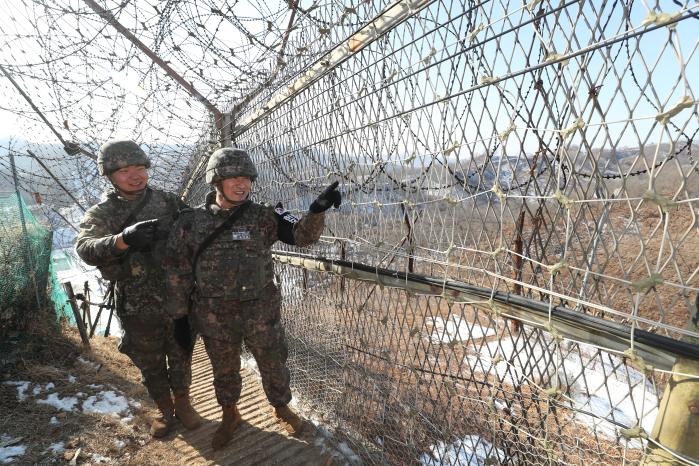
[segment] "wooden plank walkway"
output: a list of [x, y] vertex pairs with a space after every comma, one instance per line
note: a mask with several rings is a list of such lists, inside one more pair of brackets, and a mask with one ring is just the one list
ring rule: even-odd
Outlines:
[[318, 447], [314, 446], [316, 435], [314, 426], [309, 422], [300, 438], [290, 437], [277, 421], [267, 400], [258, 375], [246, 368], [241, 371], [243, 378], [243, 388], [238, 407], [242, 416], [242, 422], [228, 446], [222, 450], [214, 452], [210, 445], [212, 437], [221, 419], [221, 411], [215, 397], [211, 364], [200, 339], [193, 354], [193, 381], [191, 389], [192, 402], [197, 411], [206, 419], [206, 423], [196, 430], [191, 432], [179, 427], [173, 441], [173, 446], [181, 455], [181, 463], [191, 465], [271, 465], [328, 466], [333, 463], [329, 454], [323, 455]]

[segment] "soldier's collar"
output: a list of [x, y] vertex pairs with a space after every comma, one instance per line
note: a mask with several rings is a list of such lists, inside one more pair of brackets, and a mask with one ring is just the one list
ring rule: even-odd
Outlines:
[[136, 199], [131, 200], [127, 199], [120, 195], [119, 191], [113, 186], [107, 191], [106, 196], [108, 198], [115, 199], [124, 202], [136, 202], [142, 199], [144, 195], [145, 195], [147, 191], [151, 190], [150, 186], [146, 186], [140, 196]]

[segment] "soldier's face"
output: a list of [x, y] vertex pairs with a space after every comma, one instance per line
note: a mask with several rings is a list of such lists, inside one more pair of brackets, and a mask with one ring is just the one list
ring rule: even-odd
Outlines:
[[111, 174], [109, 178], [120, 191], [127, 194], [133, 194], [138, 193], [146, 187], [148, 179], [148, 171], [144, 165], [131, 165], [115, 171]]
[[221, 187], [225, 196], [232, 201], [236, 203], [241, 202], [246, 200], [250, 193], [252, 184], [250, 178], [242, 176], [243, 177], [233, 177], [222, 180]]

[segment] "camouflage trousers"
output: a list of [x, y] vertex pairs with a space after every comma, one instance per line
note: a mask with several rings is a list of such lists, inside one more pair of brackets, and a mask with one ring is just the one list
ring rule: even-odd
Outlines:
[[236, 404], [240, 397], [242, 386], [242, 379], [240, 373], [241, 363], [240, 356], [242, 342], [255, 358], [261, 377], [264, 390], [271, 405], [275, 407], [287, 406], [292, 397], [290, 389], [290, 374], [286, 364], [288, 351], [277, 309], [272, 319], [245, 318], [240, 315], [232, 317], [240, 324], [223, 339], [202, 335], [213, 369], [215, 394], [220, 405], [225, 406]]
[[128, 356], [141, 371], [143, 382], [153, 400], [157, 400], [173, 391], [187, 389], [191, 383], [191, 354], [182, 349], [174, 339], [174, 325], [171, 319], [165, 316], [151, 316], [128, 315], [120, 317], [123, 335], [119, 350]]

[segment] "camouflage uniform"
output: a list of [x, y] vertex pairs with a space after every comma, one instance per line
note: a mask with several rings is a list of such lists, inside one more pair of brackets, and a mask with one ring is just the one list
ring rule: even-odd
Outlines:
[[[104, 200], [87, 211], [82, 220], [76, 244], [76, 252], [88, 264], [97, 266], [106, 280], [116, 280], [115, 293], [116, 309], [124, 334], [119, 349], [129, 356], [142, 373], [145, 385], [152, 398], [156, 400], [176, 390], [186, 389], [191, 383], [191, 356], [176, 343], [173, 336], [173, 325], [165, 310], [165, 279], [161, 264], [165, 248], [165, 241], [158, 241], [147, 250], [118, 250], [115, 244], [123, 223], [140, 200], [127, 201], [114, 190], [107, 193]], [[165, 237], [176, 217], [178, 211], [186, 206], [176, 195], [147, 187], [151, 197], [130, 224], [149, 219], [159, 218], [159, 237]]]
[[243, 341], [255, 358], [260, 371], [264, 389], [271, 404], [276, 407], [286, 406], [291, 399], [289, 372], [286, 363], [288, 353], [280, 318], [280, 293], [274, 282], [271, 246], [279, 239], [301, 246], [305, 246], [317, 241], [324, 227], [324, 213], [309, 213], [298, 221], [281, 210], [253, 203], [229, 229], [221, 233], [200, 255], [196, 267], [196, 287], [191, 313], [189, 307], [190, 292], [195, 288], [195, 276], [192, 272], [192, 262], [199, 245], [229, 216], [232, 210], [222, 209], [215, 202], [215, 192], [210, 192], [203, 206], [183, 211], [173, 227], [168, 243], [167, 265], [168, 309], [174, 319], [189, 315], [195, 327], [202, 335], [214, 371], [214, 385], [218, 402], [223, 406], [235, 405], [241, 393], [240, 358], [241, 345]]

